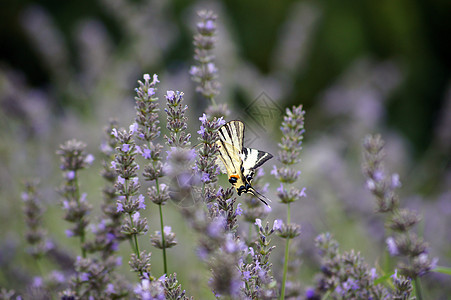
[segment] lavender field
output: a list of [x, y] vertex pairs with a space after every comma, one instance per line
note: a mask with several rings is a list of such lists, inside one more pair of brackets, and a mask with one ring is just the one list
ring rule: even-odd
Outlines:
[[[104, 0], [60, 3], [26, 1], [5, 3], [2, 16], [0, 59], [0, 299], [451, 299], [451, 92], [449, 46], [443, 43], [450, 30], [446, 3], [392, 2], [363, 3], [356, 1], [338, 4], [331, 1], [152, 1]], [[238, 127], [244, 124], [244, 138]]]

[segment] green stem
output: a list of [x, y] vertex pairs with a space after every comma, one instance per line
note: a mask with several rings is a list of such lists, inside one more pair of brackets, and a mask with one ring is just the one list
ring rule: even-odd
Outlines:
[[417, 277], [415, 277], [414, 281], [415, 291], [417, 299], [418, 300], [420, 300], [424, 299], [422, 297], [422, 292], [419, 278]]
[[[287, 238], [286, 240], [285, 251], [284, 260], [283, 275], [281, 291], [280, 299], [283, 300], [285, 296], [285, 290], [287, 275], [288, 264], [289, 254], [289, 250], [290, 238]], [[290, 203], [288, 203], [287, 206], [287, 225], [290, 224], [290, 218], [291, 220], [290, 213]]]
[[[74, 194], [75, 199], [78, 205], [79, 207], [80, 205], [80, 195], [78, 181], [78, 177], [76, 171], [75, 173], [75, 177], [73, 182]], [[80, 245], [83, 259], [84, 258], [86, 258], [86, 249], [84, 248], [85, 238], [85, 229], [84, 226], [81, 230], [80, 235]], [[82, 222], [83, 222], [83, 218], [79, 221]]]
[[[139, 246], [137, 238], [137, 234], [133, 234], [132, 243], [132, 247], [134, 251], [137, 256], [138, 259], [140, 259], [140, 255]], [[131, 213], [129, 213], [130, 223], [131, 221], [131, 226], [133, 229], [134, 225], [133, 219]]]
[[324, 300], [328, 299], [330, 294], [331, 294], [331, 290], [329, 290], [323, 295], [322, 300]]
[[167, 271], [167, 267], [166, 250], [165, 245], [164, 228], [163, 217], [162, 210], [162, 206], [160, 203], [159, 207], [160, 219], [161, 231], [162, 243], [163, 249], [162, 247], [163, 255], [164, 273], [164, 274], [168, 274]]
[[[159, 207], [160, 221], [161, 230], [162, 244], [163, 261], [164, 269], [164, 274], [168, 274], [167, 271], [167, 260], [165, 244], [164, 230], [164, 226], [162, 209], [162, 205], [160, 203]], [[155, 181], [157, 193], [158, 196], [160, 194], [158, 177], [157, 179], [156, 177]]]

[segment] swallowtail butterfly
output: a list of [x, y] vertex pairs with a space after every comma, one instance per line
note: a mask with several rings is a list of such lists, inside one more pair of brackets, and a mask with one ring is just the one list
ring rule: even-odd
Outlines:
[[268, 206], [269, 199], [254, 189], [251, 184], [255, 174], [255, 170], [268, 160], [274, 157], [269, 153], [255, 149], [243, 147], [244, 134], [245, 126], [243, 122], [238, 120], [234, 120], [227, 123], [220, 128], [218, 132], [219, 136], [217, 143], [219, 147], [219, 151], [217, 163], [223, 173], [227, 173], [229, 181], [235, 188], [239, 196], [243, 193], [247, 193], [252, 194]]

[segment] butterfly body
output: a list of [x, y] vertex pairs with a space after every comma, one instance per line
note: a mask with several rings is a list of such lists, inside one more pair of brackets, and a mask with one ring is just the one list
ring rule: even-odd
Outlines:
[[245, 127], [243, 122], [236, 120], [227, 123], [220, 128], [218, 133], [219, 137], [217, 144], [219, 147], [219, 153], [217, 162], [223, 172], [227, 174], [229, 181], [236, 190], [239, 196], [244, 193], [248, 193], [255, 196], [264, 203], [268, 205], [266, 201], [271, 201], [255, 190], [251, 185], [255, 172], [254, 171], [273, 156], [269, 153], [255, 149], [243, 147], [244, 135], [244, 131]]

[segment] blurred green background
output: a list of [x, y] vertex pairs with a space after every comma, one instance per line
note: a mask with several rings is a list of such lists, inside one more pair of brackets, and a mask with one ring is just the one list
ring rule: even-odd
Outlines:
[[[158, 73], [161, 81], [160, 100], [167, 89], [182, 90], [190, 108], [190, 129], [194, 134], [198, 126], [197, 119], [207, 104], [196, 92], [188, 74], [189, 66], [194, 64], [192, 38], [195, 31], [196, 11], [203, 8], [213, 9], [218, 15], [218, 42], [215, 52], [222, 89], [217, 101], [228, 104], [232, 111], [231, 119], [242, 118], [252, 122], [243, 107], [249, 108], [262, 92], [269, 96], [271, 106], [281, 108], [302, 103], [307, 113], [302, 185], [307, 187], [309, 198], [306, 203], [298, 204], [298, 218], [293, 219], [307, 228], [300, 248], [309, 256], [312, 251], [312, 237], [320, 232], [331, 229], [345, 248], [361, 247], [365, 257], [374, 262], [381, 259], [380, 250], [384, 248], [381, 220], [372, 214], [373, 203], [364, 186], [360, 173], [361, 151], [360, 144], [365, 133], [381, 132], [386, 140], [390, 172], [401, 173], [404, 202], [425, 215], [423, 227], [419, 229], [436, 249], [434, 253], [445, 266], [451, 255], [449, 233], [442, 230], [450, 224], [450, 193], [451, 99], [450, 70], [451, 2], [445, 0], [423, 1], [273, 1], [127, 1], [123, 0], [73, 1], [42, 1], [2, 0], [0, 14], [0, 127], [1, 258], [0, 285], [19, 289], [22, 281], [11, 279], [10, 274], [24, 275], [26, 254], [14, 250], [23, 247], [20, 195], [24, 178], [40, 176], [42, 185], [42, 195], [48, 206], [47, 225], [52, 237], [70, 250], [77, 242], [65, 237], [55, 187], [61, 183], [55, 151], [59, 144], [70, 138], [78, 138], [88, 143], [88, 151], [97, 155], [104, 128], [110, 118], [117, 118], [123, 127], [133, 121], [133, 90], [144, 73]], [[269, 140], [255, 124], [256, 144], [274, 153], [281, 115], [265, 118], [269, 123], [264, 128]], [[91, 172], [87, 172], [81, 183], [94, 203], [100, 203], [100, 160]], [[196, 240], [183, 223], [173, 223], [181, 244]], [[309, 285], [314, 264], [306, 263], [302, 276]], [[273, 219], [283, 217], [283, 207], [275, 205]], [[189, 269], [180, 272], [188, 290]], [[186, 260], [194, 257], [194, 244], [190, 244], [193, 251], [180, 257]], [[167, 212], [177, 218], [177, 210], [170, 205]], [[155, 269], [162, 270], [156, 258]], [[428, 219], [428, 214], [438, 217], [434, 220]], [[275, 254], [276, 269], [280, 258]], [[372, 238], [379, 240], [375, 248]], [[198, 296], [203, 292], [190, 291]]]

